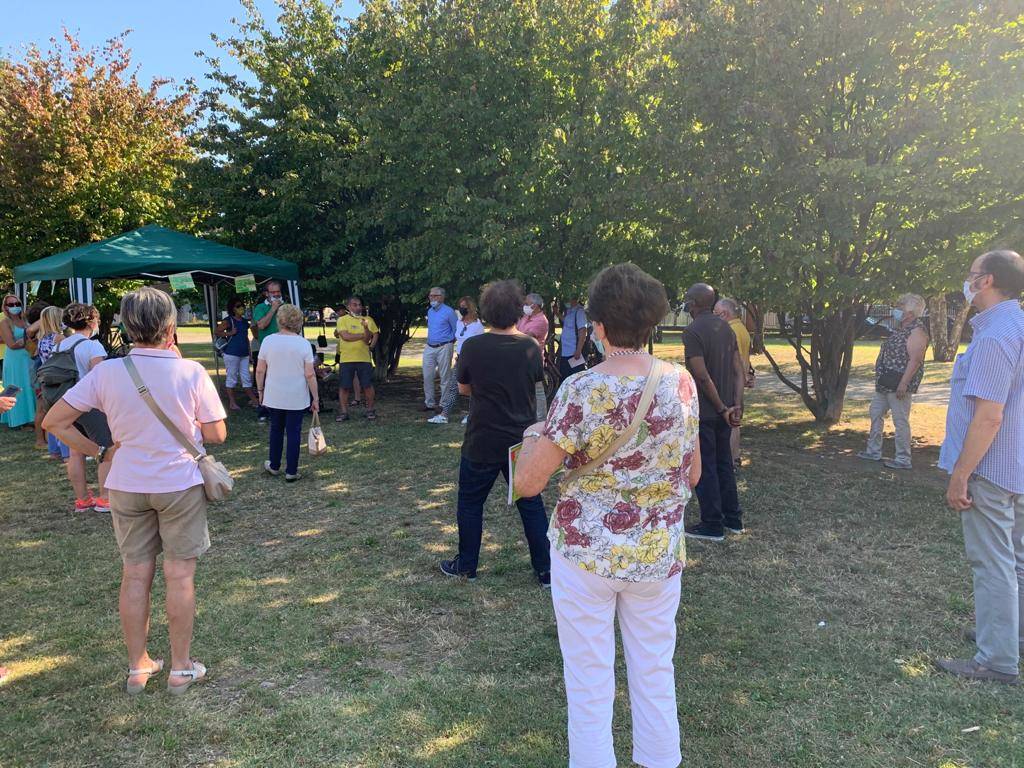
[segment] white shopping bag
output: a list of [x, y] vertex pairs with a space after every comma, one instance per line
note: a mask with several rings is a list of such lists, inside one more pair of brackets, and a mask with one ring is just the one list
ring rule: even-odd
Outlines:
[[320, 425], [319, 414], [314, 412], [308, 436], [308, 451], [311, 456], [321, 455], [327, 451], [327, 443], [322, 429]]

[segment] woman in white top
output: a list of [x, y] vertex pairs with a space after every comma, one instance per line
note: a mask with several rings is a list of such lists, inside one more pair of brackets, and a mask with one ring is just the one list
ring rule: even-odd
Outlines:
[[280, 474], [285, 435], [287, 432], [287, 450], [285, 458], [285, 481], [292, 482], [299, 479], [298, 468], [303, 416], [307, 410], [320, 411], [312, 345], [302, 335], [303, 317], [300, 309], [294, 305], [284, 303], [277, 312], [279, 331], [266, 337], [260, 346], [256, 371], [257, 389], [261, 406], [268, 409], [270, 421], [269, 458], [264, 464], [265, 471], [272, 475]]
[[[485, 327], [479, 319], [477, 305], [471, 297], [465, 296], [458, 301], [458, 311], [461, 317], [457, 325], [455, 342], [456, 360], [461, 352], [462, 347], [467, 339], [485, 333]], [[428, 423], [443, 424], [448, 423], [450, 413], [458, 399], [458, 384], [456, 375], [451, 375], [448, 388], [442, 393], [441, 402], [441, 413], [429, 419]], [[467, 422], [468, 417], [464, 417], [463, 424]]]

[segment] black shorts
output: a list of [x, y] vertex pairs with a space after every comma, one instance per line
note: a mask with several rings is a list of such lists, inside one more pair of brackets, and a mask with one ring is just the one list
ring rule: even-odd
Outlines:
[[99, 445], [108, 447], [112, 446], [113, 442], [105, 414], [98, 410], [94, 409], [79, 417], [75, 422], [75, 426], [80, 433]]
[[364, 362], [358, 362], [346, 363], [342, 362], [340, 365], [340, 377], [339, 388], [346, 390], [352, 390], [353, 382], [357, 376], [361, 387], [366, 388], [373, 387], [373, 367], [372, 363]]

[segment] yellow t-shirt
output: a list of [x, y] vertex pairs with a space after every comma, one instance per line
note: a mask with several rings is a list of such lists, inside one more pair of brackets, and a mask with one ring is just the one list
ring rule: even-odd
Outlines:
[[749, 362], [751, 346], [751, 338], [747, 329], [743, 321], [737, 318], [729, 321], [730, 328], [732, 328], [737, 339], [739, 351], [744, 372], [749, 369]]
[[[355, 317], [350, 314], [338, 317], [334, 336], [338, 339], [338, 347], [341, 363], [348, 363], [361, 362], [372, 363], [372, 358], [368, 344], [364, 340], [352, 341], [345, 341], [341, 339], [341, 332], [352, 334], [361, 334], [363, 330], [362, 321], [364, 317]], [[367, 323], [367, 327], [373, 334], [378, 333], [378, 328], [372, 318], [364, 315]]]

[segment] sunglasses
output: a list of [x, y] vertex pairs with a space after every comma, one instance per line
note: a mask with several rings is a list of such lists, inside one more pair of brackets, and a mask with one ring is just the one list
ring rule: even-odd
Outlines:
[[5, 308], [21, 307], [23, 303], [19, 302], [14, 302], [16, 303], [9, 303], [5, 304]]

